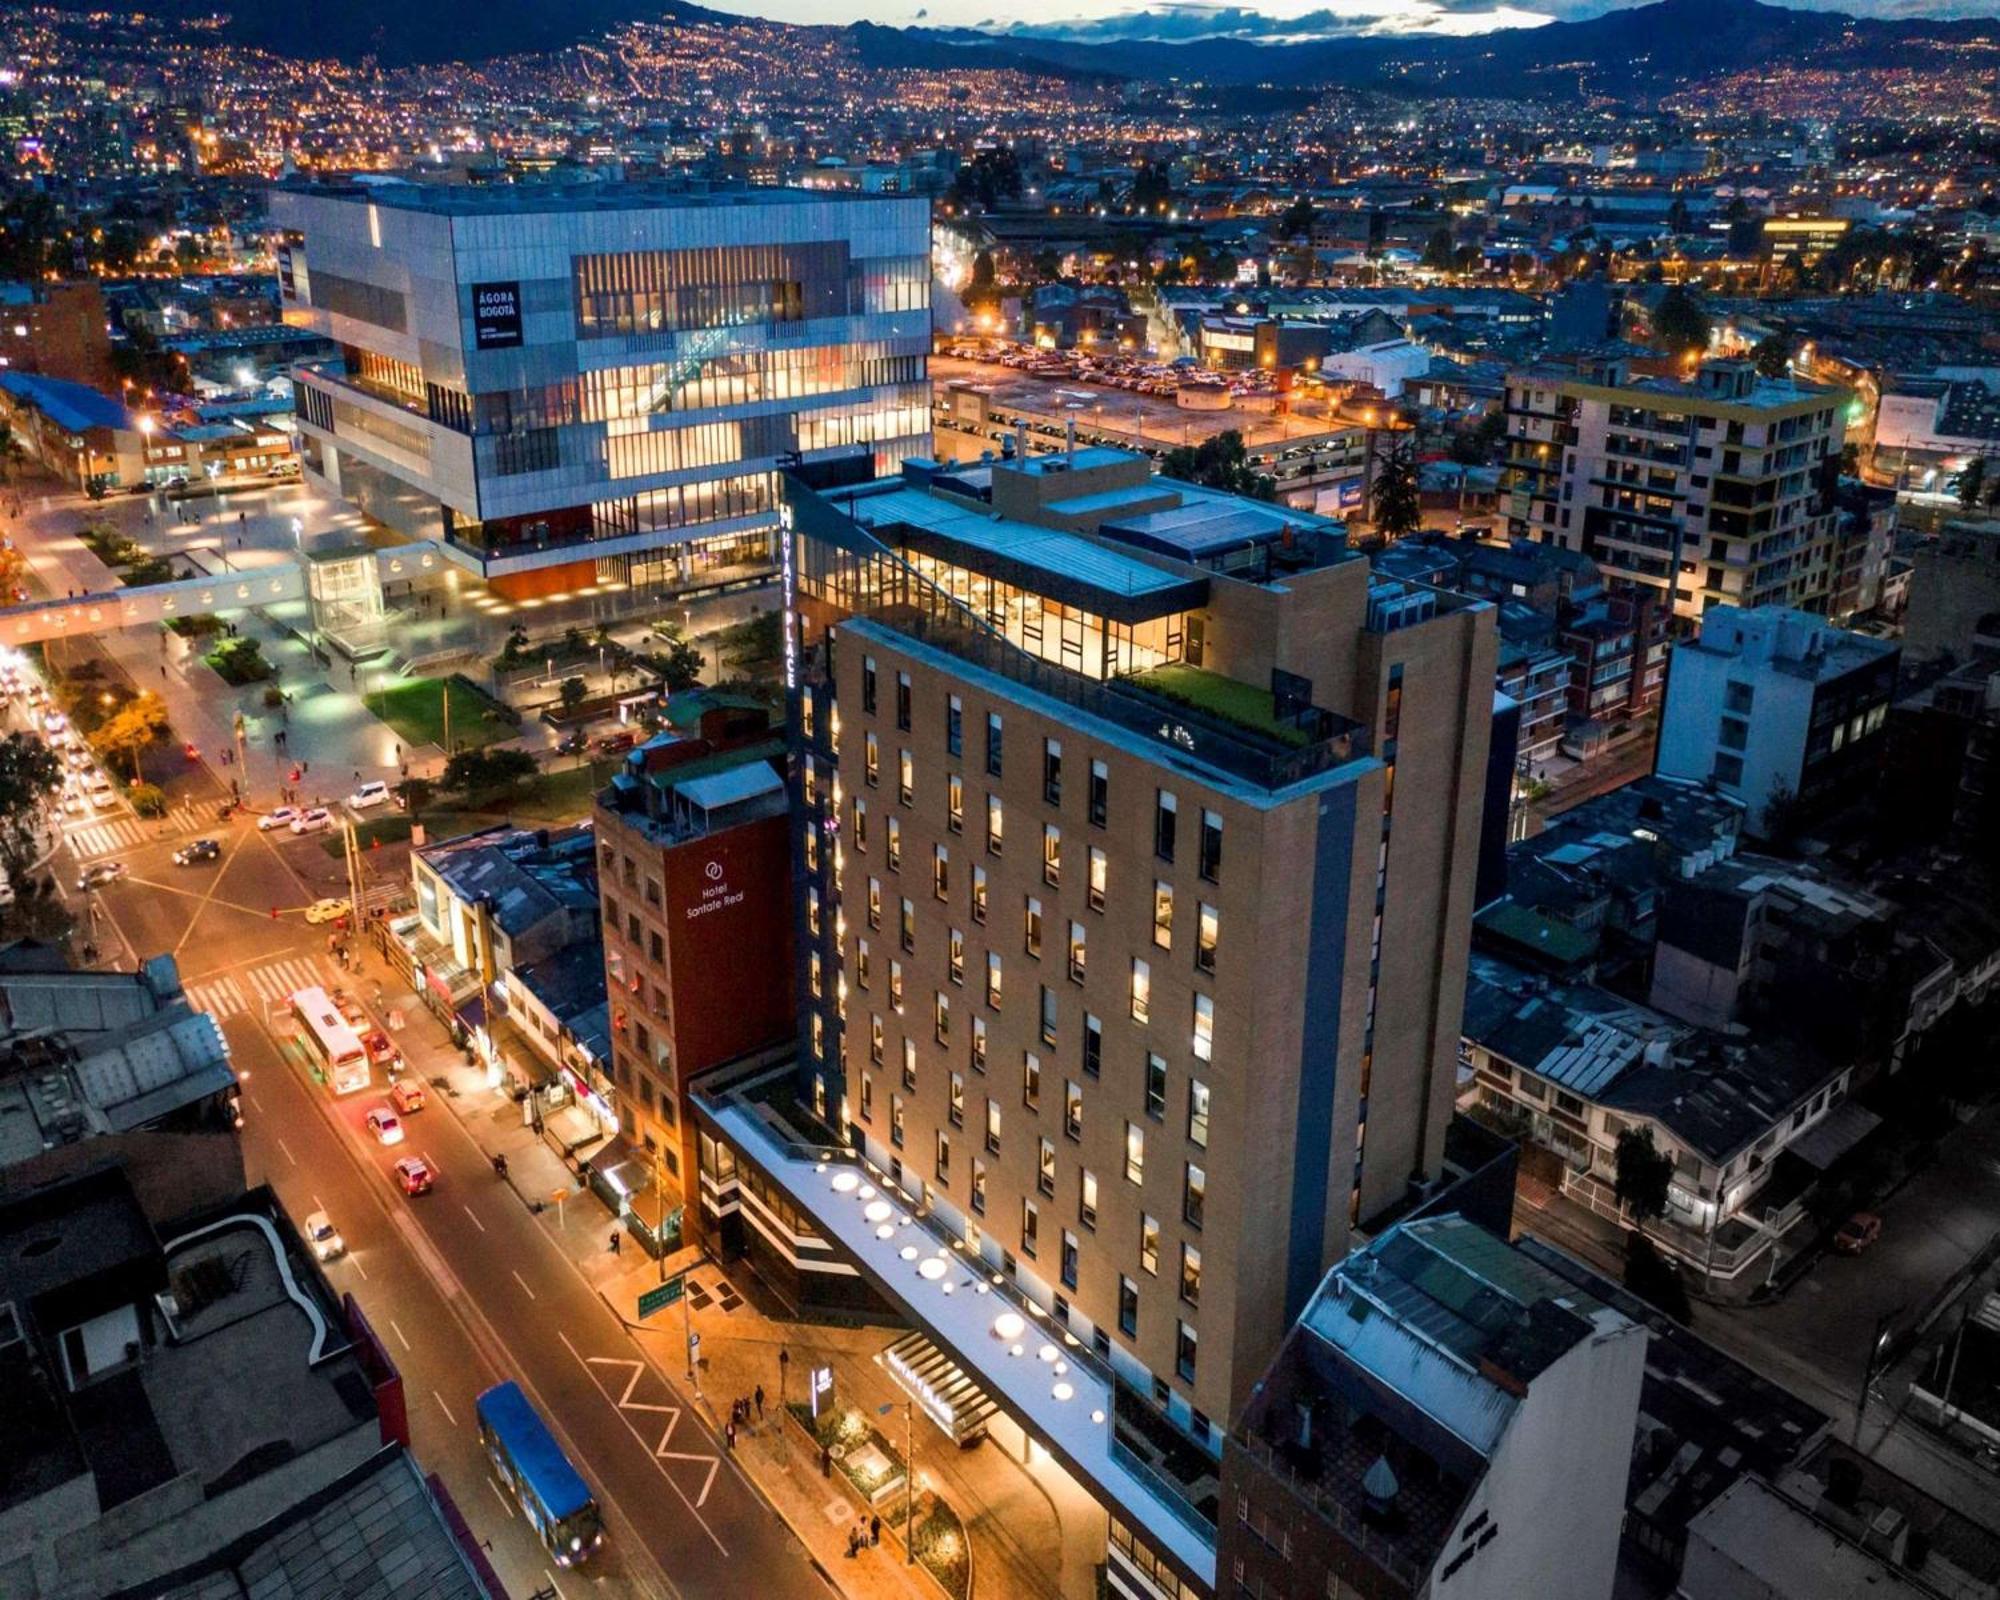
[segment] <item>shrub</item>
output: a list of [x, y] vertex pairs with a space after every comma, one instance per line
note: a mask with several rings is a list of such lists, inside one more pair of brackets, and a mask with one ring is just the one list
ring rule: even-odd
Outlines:
[[281, 706], [284, 700], [284, 691], [276, 684], [270, 684], [262, 691], [262, 704], [269, 709], [275, 709]]
[[167, 810], [167, 802], [163, 791], [156, 785], [142, 782], [133, 785], [128, 793], [136, 814], [142, 818], [156, 818], [164, 816]]

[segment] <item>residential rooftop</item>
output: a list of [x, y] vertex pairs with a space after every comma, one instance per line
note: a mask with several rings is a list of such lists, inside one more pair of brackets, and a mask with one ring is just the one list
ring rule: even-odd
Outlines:
[[1703, 617], [1698, 638], [1681, 642], [1678, 649], [1725, 657], [1823, 684], [1894, 659], [1900, 652], [1899, 644], [1844, 630], [1815, 614], [1774, 605], [1745, 609], [1725, 606], [1711, 608]]

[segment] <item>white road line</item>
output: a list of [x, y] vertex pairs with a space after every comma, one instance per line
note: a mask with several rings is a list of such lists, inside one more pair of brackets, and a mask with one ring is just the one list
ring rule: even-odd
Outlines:
[[[484, 1225], [472, 1211], [468, 1205], [462, 1203], [462, 1208], [470, 1220], [479, 1228], [483, 1234], [486, 1230]], [[424, 1158], [427, 1164], [429, 1158]]]
[[261, 1103], [253, 1096], [246, 1096], [246, 1099], [251, 1108], [260, 1115], [262, 1114]]
[[280, 1137], [277, 1142], [290, 1163], [297, 1166], [297, 1159], [289, 1149], [284, 1140]]
[[434, 1390], [432, 1395], [453, 1425], [457, 1427], [457, 1420], [451, 1409], [438, 1392]]
[[410, 1343], [394, 1319], [390, 1319], [390, 1327], [406, 1352], [411, 1351]]
[[521, 1276], [516, 1269], [512, 1274], [520, 1286], [532, 1301], [538, 1298], [532, 1289]]
[[[700, 1512], [695, 1502], [691, 1501], [677, 1480], [667, 1470], [661, 1459], [666, 1438], [662, 1438], [659, 1447], [650, 1445], [618, 1402], [611, 1402], [630, 1435], [654, 1458], [656, 1469], [720, 1552], [726, 1559], [730, 1552]], [[557, 1328], [559, 1339], [584, 1368], [601, 1395], [609, 1401], [611, 1397], [597, 1377], [591, 1360], [582, 1356], [563, 1329]], [[712, 1484], [714, 1476], [714, 1463], [708, 1481]], [[704, 1486], [704, 1499], [708, 1489]]]
[[501, 1503], [506, 1513], [512, 1520], [517, 1514], [512, 1504], [490, 1477], [485, 1480]]
[[358, 1272], [366, 1282], [369, 1277], [365, 1268], [358, 1258], [350, 1256], [349, 1259], [357, 1272]]
[[553, 1574], [546, 1569], [544, 1575], [548, 1582], [550, 1589], [558, 1596], [558, 1600], [566, 1600]]

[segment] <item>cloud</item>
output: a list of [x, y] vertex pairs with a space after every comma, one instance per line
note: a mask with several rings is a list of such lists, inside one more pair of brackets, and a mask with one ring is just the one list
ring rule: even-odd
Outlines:
[[1318, 0], [1308, 8], [1280, 3], [1268, 9], [1211, 0], [1169, 0], [1145, 9], [1040, 22], [1015, 21], [996, 31], [1019, 36], [1055, 37], [1093, 43], [1139, 40], [1186, 42], [1224, 38], [1289, 42], [1386, 34], [1480, 33], [1500, 28], [1539, 26], [1553, 19], [1563, 1], [1531, 0], [1536, 9], [1513, 6], [1502, 0]]

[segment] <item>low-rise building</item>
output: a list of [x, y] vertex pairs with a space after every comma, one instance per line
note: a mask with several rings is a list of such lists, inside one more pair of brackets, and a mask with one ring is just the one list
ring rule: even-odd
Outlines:
[[[1751, 1287], [1745, 1275], [1804, 1214], [1803, 1201], [1819, 1172], [1875, 1124], [1840, 1117], [1835, 1132], [1790, 1162], [1780, 1160], [1846, 1101], [1856, 1073], [1793, 1039], [1738, 1037], [1698, 1029], [1594, 985], [1564, 983], [1476, 954], [1468, 977], [1460, 1104], [1559, 1157], [1558, 1170], [1545, 1173], [1571, 1198], [1626, 1228], [1638, 1228], [1716, 1290]], [[1663, 1217], [1635, 1220], [1615, 1196], [1618, 1140], [1627, 1132], [1642, 1134], [1675, 1166]]]
[[[99, 1600], [108, 1594], [189, 1597], [218, 1592], [198, 1576], [228, 1573], [275, 1524], [291, 1524], [291, 1546], [312, 1540], [313, 1514], [336, 1500], [352, 1507], [372, 1536], [347, 1538], [342, 1570], [351, 1590], [369, 1565], [383, 1584], [418, 1560], [429, 1574], [423, 1595], [478, 1600], [501, 1593], [478, 1575], [482, 1564], [447, 1532], [435, 1502], [412, 1495], [398, 1374], [352, 1304], [335, 1295], [270, 1190], [256, 1190], [208, 1211], [173, 1219], [148, 1213], [121, 1168], [111, 1164], [0, 1202], [0, 1304], [7, 1307], [0, 1358], [0, 1590], [30, 1600]], [[371, 1532], [392, 1517], [408, 1541], [378, 1544]]]
[[13, 370], [0, 371], [0, 421], [5, 421], [29, 458], [53, 476], [76, 488], [137, 486], [146, 482], [146, 434], [139, 416], [118, 399], [90, 386], [65, 379]]
[[1745, 804], [1747, 831], [1759, 837], [1809, 824], [1872, 783], [1888, 746], [1883, 734], [1901, 652], [1895, 644], [1835, 628], [1821, 616], [1775, 606], [1743, 610], [1725, 606], [1707, 613], [1698, 637], [1678, 644], [1671, 659], [1656, 765], [1659, 775], [1707, 783]]
[[1904, 656], [1914, 665], [1937, 661], [1964, 663], [1977, 659], [2000, 660], [2000, 519], [1967, 519], [1949, 521], [1935, 539], [1923, 542], [1910, 551], [1911, 568], [1903, 641]]
[[[1469, 1218], [1449, 1213], [1401, 1222], [1334, 1267], [1283, 1343], [1225, 1446], [1219, 1571], [1232, 1594], [1366, 1596], [1373, 1600], [1455, 1593], [1604, 1600], [1612, 1593], [1649, 1337], [1644, 1326], [1575, 1287]], [[1557, 1471], [1564, 1492], [1548, 1492]]]

